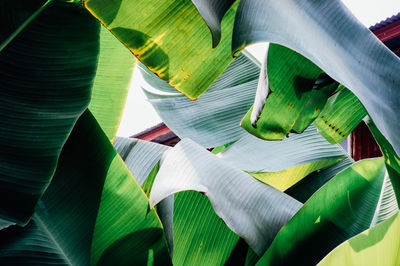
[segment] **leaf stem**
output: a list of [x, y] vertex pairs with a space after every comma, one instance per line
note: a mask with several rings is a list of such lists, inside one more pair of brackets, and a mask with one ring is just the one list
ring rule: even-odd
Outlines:
[[50, 4], [55, 0], [48, 0], [37, 10], [26, 20], [7, 38], [4, 42], [0, 44], [0, 52], [11, 42], [12, 42], [24, 28], [30, 24], [30, 22], [34, 20], [49, 4]]

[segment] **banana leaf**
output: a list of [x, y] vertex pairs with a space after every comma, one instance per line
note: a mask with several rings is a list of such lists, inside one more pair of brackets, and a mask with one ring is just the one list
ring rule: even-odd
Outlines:
[[231, 39], [235, 12], [237, 4], [233, 5], [227, 12], [221, 26], [221, 33], [223, 37], [218, 47], [212, 48], [212, 38], [208, 28], [196, 8], [190, 0], [178, 1], [157, 0], [153, 1], [141, 0], [137, 1], [125, 0], [108, 1], [98, 0], [87, 0], [83, 2], [87, 9], [128, 48], [143, 63], [154, 73], [191, 99], [197, 99], [217, 79], [233, 60], [231, 53]]
[[335, 90], [338, 84], [335, 82], [318, 67], [301, 55], [286, 47], [274, 44], [269, 44], [269, 48], [262, 68], [255, 101], [253, 106], [247, 113], [241, 122], [242, 127], [252, 134], [260, 138], [267, 140], [282, 140], [291, 132], [301, 133], [316, 119], [323, 108], [328, 98]]
[[[0, 2], [1, 40], [5, 39], [23, 24], [25, 26], [0, 52], [0, 177], [0, 219], [8, 223], [27, 224], [38, 201], [49, 184], [56, 168], [58, 158], [62, 148], [79, 116], [83, 113], [89, 103], [92, 85], [96, 70], [99, 47], [99, 25], [86, 11], [75, 4], [58, 1], [48, 4], [44, 1], [24, 1], [9, 0]], [[27, 19], [43, 5], [45, 5], [30, 23], [26, 23]]]
[[389, 205], [393, 206], [390, 212], [391, 216], [397, 212], [398, 206], [391, 186], [385, 186], [388, 180], [383, 158], [368, 160], [362, 160], [341, 172], [315, 193], [280, 231], [265, 254], [261, 258], [257, 265], [289, 265], [293, 264], [314, 265], [338, 245], [348, 239], [375, 225], [378, 220], [390, 216], [384, 210]]
[[372, 228], [365, 231], [343, 243], [322, 260], [318, 265], [363, 265], [367, 266], [382, 265], [400, 265], [400, 259], [398, 255], [398, 248], [400, 244], [400, 239], [398, 236], [400, 233], [400, 221], [398, 213], [386, 221]]
[[[303, 1], [287, 0], [278, 1], [270, 0], [241, 0], [236, 14], [233, 38], [233, 50], [237, 51], [252, 43], [265, 41], [283, 45], [296, 51], [313, 62], [334, 79], [353, 92], [363, 105], [375, 123], [377, 127], [393, 147], [396, 153], [400, 154], [400, 119], [398, 115], [400, 103], [399, 91], [400, 79], [397, 74], [400, 70], [400, 59], [393, 53], [353, 16], [340, 0]], [[290, 11], [290, 15], [284, 14]]]
[[316, 120], [315, 119], [314, 124], [318, 129], [319, 133], [327, 139], [331, 143], [339, 143], [347, 138], [347, 137], [362, 120], [367, 114], [367, 113], [362, 105], [355, 95], [350, 91], [342, 86], [339, 86], [340, 90], [328, 99], [328, 102]]
[[109, 31], [102, 27], [100, 33], [100, 49], [98, 66], [92, 90], [92, 94], [89, 109], [95, 117], [104, 131], [111, 141], [113, 141], [117, 132], [125, 105], [136, 59]]
[[192, 190], [203, 192], [208, 196], [215, 211], [234, 232], [243, 237], [252, 249], [258, 254], [262, 254], [268, 246], [278, 231], [296, 212], [302, 206], [299, 202], [279, 191], [254, 179], [236, 168], [232, 165], [220, 159], [189, 139], [184, 139], [173, 148], [165, 153], [161, 160], [159, 172], [154, 182], [150, 196], [150, 206], [152, 207], [168, 196], [181, 191]]
[[246, 112], [250, 107], [254, 98], [256, 89], [259, 72], [259, 66], [251, 57], [248, 53], [243, 53], [234, 61], [201, 98], [196, 101], [192, 101], [180, 94], [171, 94], [172, 87], [157, 77], [146, 71], [146, 68], [141, 68], [141, 72], [146, 82], [142, 86], [145, 93], [148, 99], [167, 126], [176, 134], [181, 138], [189, 137], [198, 143], [206, 147], [213, 147], [225, 144], [229, 142], [234, 141], [247, 134], [239, 125], [240, 121]]
[[0, 256], [0, 261], [6, 265], [13, 263], [27, 264], [32, 263], [40, 265], [51, 263], [79, 265], [108, 265], [113, 262], [119, 265], [137, 264], [135, 265], [171, 264], [161, 223], [154, 210], [148, 210], [148, 199], [123, 162], [90, 112], [86, 111], [80, 118], [62, 151], [55, 175], [50, 185], [37, 208], [35, 216], [26, 227], [12, 226], [1, 231]]

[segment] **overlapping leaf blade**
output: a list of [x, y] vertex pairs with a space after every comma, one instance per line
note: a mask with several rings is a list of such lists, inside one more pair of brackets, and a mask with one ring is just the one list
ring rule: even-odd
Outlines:
[[56, 172], [51, 184], [44, 195], [41, 203], [33, 220], [28, 226], [23, 228], [16, 226], [5, 229], [0, 233], [8, 235], [7, 239], [2, 239], [1, 252], [1, 260], [10, 263], [13, 255], [17, 254], [17, 260], [24, 264], [35, 261], [39, 264], [43, 264], [49, 261], [64, 259], [68, 264], [79, 265], [107, 265], [111, 263], [124, 264], [169, 264], [170, 260], [160, 221], [154, 211], [148, 211], [148, 202], [147, 198], [91, 114], [87, 111], [82, 115], [63, 149]]
[[91, 100], [89, 109], [96, 118], [103, 130], [111, 141], [114, 139], [121, 119], [127, 97], [135, 63], [135, 57], [106, 29], [102, 26], [100, 34], [100, 49], [98, 66], [93, 86]]
[[257, 64], [247, 56], [243, 55], [239, 56], [201, 98], [196, 101], [192, 101], [178, 94], [168, 95], [164, 92], [171, 92], [171, 87], [160, 79], [150, 74], [143, 69], [142, 73], [147, 83], [143, 85], [144, 91], [150, 102], [168, 127], [181, 138], [189, 137], [200, 144], [206, 147], [215, 147], [238, 139], [247, 133], [238, 125], [243, 116], [250, 107], [254, 98], [259, 72], [259, 68]]
[[344, 140], [348, 136], [367, 114], [364, 108], [355, 95], [350, 91], [342, 86], [341, 86], [340, 90], [334, 95], [329, 98], [327, 104], [318, 117], [314, 122], [314, 123], [321, 135], [325, 137], [330, 143], [339, 143]]
[[260, 80], [256, 99], [253, 107], [248, 111], [241, 124], [248, 132], [260, 138], [268, 140], [280, 140], [284, 138], [291, 132], [295, 132], [299, 133], [303, 132], [314, 119], [319, 115], [331, 93], [336, 89], [337, 84], [332, 80], [319, 68], [310, 61], [292, 50], [280, 45], [270, 44], [267, 53], [266, 62], [263, 66], [262, 73], [267, 72], [261, 77], [268, 80]]
[[97, 18], [121, 41], [153, 72], [190, 98], [197, 99], [217, 79], [233, 60], [230, 49], [234, 15], [237, 5], [231, 7], [222, 22], [221, 30], [223, 38], [217, 48], [213, 49], [210, 32], [196, 8], [190, 0], [180, 1], [173, 1], [159, 0], [150, 2], [145, 0], [136, 1], [124, 0], [115, 1], [87, 0], [84, 3], [86, 8]]
[[[48, 185], [53, 175], [61, 149], [78, 118], [86, 108], [89, 102], [92, 84], [97, 64], [99, 24], [83, 9], [77, 8], [76, 4], [59, 2], [57, 1], [48, 6], [16, 37], [0, 52], [0, 78], [1, 82], [0, 142], [0, 218], [25, 225], [32, 214], [38, 200]], [[19, 25], [45, 1], [2, 1], [0, 5], [2, 26], [0, 31], [4, 34], [9, 34], [11, 29]]]
[[221, 23], [223, 18], [225, 14], [236, 0], [228, 0], [224, 1], [214, 0], [191, 0], [196, 7], [206, 23], [210, 30], [212, 35], [212, 45], [214, 49], [217, 46], [221, 39]]
[[193, 190], [204, 192], [209, 198], [215, 211], [233, 231], [242, 236], [257, 253], [261, 254], [268, 246], [278, 231], [302, 205], [298, 201], [267, 185], [263, 184], [202, 148], [189, 139], [185, 139], [172, 149], [165, 153], [162, 158], [160, 170], [154, 182], [150, 196], [150, 203], [152, 207], [166, 197], [174, 193], [186, 190]]
[[[392, 145], [396, 152], [400, 154], [400, 137], [397, 133], [400, 129], [400, 124], [398, 115], [400, 103], [399, 91], [400, 81], [397, 74], [400, 69], [400, 59], [381, 43], [368, 29], [363, 26], [339, 0], [303, 1], [286, 0], [282, 1], [266, 0], [245, 0], [240, 2], [236, 15], [232, 49], [237, 50], [252, 42], [267, 41], [280, 44], [293, 49], [312, 61], [333, 78], [352, 91], [359, 99], [382, 133]], [[290, 16], [286, 16], [281, 13], [290, 9]]]
[[[359, 161], [351, 167], [341, 172], [313, 195], [288, 223], [281, 230], [270, 247], [260, 260], [258, 265], [285, 265], [294, 263], [307, 264], [315, 264], [334, 248], [344, 241], [369, 228], [374, 224], [375, 213], [379, 210], [380, 199], [386, 170], [384, 166], [384, 160], [379, 159]], [[394, 195], [390, 199], [391, 204], [397, 204]]]
[[400, 244], [398, 236], [400, 232], [400, 221], [398, 213], [397, 214], [377, 226], [365, 231], [343, 243], [324, 258], [318, 265], [363, 265], [367, 266], [380, 265], [397, 265], [400, 263], [400, 259], [398, 255], [398, 248]]

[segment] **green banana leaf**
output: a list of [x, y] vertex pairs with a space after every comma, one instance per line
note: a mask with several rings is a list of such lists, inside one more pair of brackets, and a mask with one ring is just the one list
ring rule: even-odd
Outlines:
[[26, 1], [9, 0], [0, 2], [1, 34], [3, 41], [43, 4], [47, 5], [23, 30], [9, 42], [0, 53], [0, 167], [0, 219], [25, 226], [29, 220], [37, 202], [49, 184], [54, 173], [60, 152], [74, 125], [89, 103], [92, 85], [96, 70], [99, 47], [99, 24], [86, 11], [75, 4], [57, 1], [48, 5], [46, 1]]
[[265, 254], [261, 258], [257, 265], [290, 265], [294, 264], [309, 265], [314, 265], [333, 249], [344, 241], [375, 225], [381, 216], [385, 217], [389, 216], [384, 209], [389, 205], [393, 206], [391, 214], [396, 214], [398, 207], [392, 188], [385, 185], [389, 179], [385, 179], [386, 171], [383, 158], [359, 161], [349, 168], [341, 172], [313, 195], [286, 225], [280, 231]]
[[285, 189], [285, 193], [296, 199], [301, 202], [304, 203], [318, 190], [330, 180], [334, 177], [340, 172], [354, 164], [354, 160], [350, 157], [346, 157], [346, 158], [331, 166], [324, 169], [320, 169], [310, 174], [286, 190]]
[[400, 265], [400, 258], [398, 255], [398, 248], [400, 245], [400, 238], [398, 237], [400, 233], [400, 219], [398, 213], [377, 226], [365, 231], [343, 243], [322, 260], [318, 265], [362, 265], [366, 266], [385, 265]]
[[241, 123], [242, 127], [252, 134], [260, 138], [267, 140], [282, 140], [291, 132], [302, 133], [319, 114], [325, 105], [328, 98], [336, 88], [337, 84], [331, 79], [320, 69], [310, 61], [292, 50], [280, 45], [270, 44], [265, 61], [262, 68], [256, 96], [254, 105], [246, 114]]
[[326, 160], [322, 160], [310, 163], [300, 165], [288, 168], [280, 171], [274, 172], [247, 172], [251, 175], [260, 181], [273, 187], [281, 191], [285, 191], [294, 185], [299, 182], [310, 174], [314, 172], [331, 166], [339, 162], [341, 159], [330, 159]]
[[209, 198], [215, 211], [234, 232], [243, 237], [252, 249], [258, 254], [262, 254], [266, 249], [278, 231], [296, 212], [302, 206], [298, 201], [273, 188], [258, 181], [226, 162], [217, 157], [189, 139], [184, 139], [173, 148], [165, 153], [161, 160], [159, 171], [153, 185], [149, 200], [151, 208], [168, 196], [181, 191], [194, 190], [205, 193]]
[[233, 27], [234, 15], [237, 5], [233, 5], [228, 11], [221, 25], [222, 40], [216, 49], [212, 49], [212, 40], [210, 32], [196, 8], [190, 0], [178, 1], [157, 0], [153, 1], [141, 0], [137, 1], [125, 0], [110, 1], [96, 0], [86, 0], [83, 5], [122, 42], [129, 48], [132, 53], [153, 72], [191, 99], [196, 99], [217, 79], [233, 60], [231, 53], [231, 39]]
[[[237, 254], [236, 247], [239, 237], [231, 231], [215, 213], [207, 197], [199, 193], [191, 191], [186, 191], [175, 195], [175, 202], [173, 195], [157, 204], [157, 211], [163, 224], [170, 251], [173, 255], [173, 261], [174, 265], [221, 265], [227, 263], [233, 254]], [[130, 170], [149, 196], [155, 178], [158, 172], [158, 162], [163, 153], [170, 148], [163, 145], [140, 140], [117, 137], [113, 145], [114, 145]]]
[[49, 262], [57, 261], [75, 265], [107, 265], [114, 264], [123, 265], [134, 264], [138, 265], [171, 264], [163, 233], [163, 229], [155, 211], [148, 209], [148, 200], [144, 193], [127, 168], [90, 112], [86, 111], [80, 118], [62, 151], [55, 175], [40, 204], [33, 219], [26, 227], [12, 226], [1, 231], [0, 260], [6, 265], [16, 261], [23, 264], [34, 263], [42, 265]]
[[217, 215], [207, 197], [195, 191], [185, 191], [175, 194], [174, 215], [174, 248], [173, 265], [223, 265], [228, 262], [230, 257], [238, 251], [234, 249], [240, 237], [232, 232], [226, 225]]
[[202, 97], [196, 101], [192, 101], [180, 94], [170, 94], [172, 87], [165, 82], [150, 73], [145, 68], [141, 68], [141, 72], [146, 82], [142, 86], [145, 93], [148, 99], [167, 126], [176, 134], [181, 138], [189, 137], [198, 143], [206, 147], [214, 147], [234, 141], [248, 134], [239, 125], [240, 121], [253, 102], [255, 94], [259, 72], [259, 66], [248, 54], [244, 52], [233, 62]]
[[223, 18], [225, 14], [236, 0], [228, 0], [224, 1], [214, 0], [191, 0], [196, 7], [206, 23], [210, 30], [212, 35], [212, 47], [215, 48], [221, 40], [221, 23]]
[[117, 132], [125, 105], [127, 97], [135, 63], [135, 58], [109, 31], [102, 27], [100, 33], [100, 49], [98, 67], [94, 81], [89, 109], [95, 117], [104, 131], [111, 141], [113, 141]]
[[[397, 74], [400, 70], [400, 59], [393, 53], [364, 26], [356, 19], [340, 0], [301, 1], [291, 0], [276, 1], [272, 0], [241, 0], [236, 14], [232, 45], [234, 51], [239, 50], [252, 43], [264, 41], [281, 44], [298, 52], [313, 62], [329, 75], [354, 93], [363, 105], [379, 129], [393, 147], [396, 153], [400, 155], [400, 117], [398, 116], [400, 103], [400, 78]], [[284, 14], [290, 10], [290, 15]]]
[[362, 120], [367, 114], [367, 113], [362, 105], [355, 95], [350, 91], [342, 86], [339, 86], [339, 91], [329, 98], [327, 104], [318, 117], [314, 122], [314, 124], [318, 129], [319, 133], [327, 139], [331, 143], [339, 143], [347, 138], [347, 137]]
[[366, 117], [365, 121], [374, 136], [376, 140], [379, 145], [383, 155], [384, 155], [386, 167], [390, 178], [394, 188], [394, 191], [396, 195], [398, 204], [400, 205], [400, 159], [394, 150], [392, 146], [382, 134], [375, 125], [372, 120]]

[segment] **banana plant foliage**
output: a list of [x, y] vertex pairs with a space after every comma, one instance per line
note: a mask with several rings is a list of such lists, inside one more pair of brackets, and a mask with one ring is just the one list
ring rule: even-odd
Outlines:
[[[0, 265], [54, 264], [69, 265], [254, 265], [358, 263], [398, 263], [396, 237], [397, 232], [400, 177], [398, 108], [399, 60], [365, 28], [361, 25], [339, 1], [247, 0], [236, 1], [196, 0], [169, 1], [91, 0], [2, 0], [0, 7]], [[142, 85], [149, 100], [166, 123], [183, 140], [173, 148], [136, 139], [116, 137], [137, 56], [146, 83]], [[385, 157], [355, 162], [338, 145], [367, 114], [374, 120], [368, 123]], [[247, 53], [236, 54], [247, 45], [259, 41], [270, 41], [267, 57], [262, 66]], [[290, 16], [281, 13], [290, 9]]]

